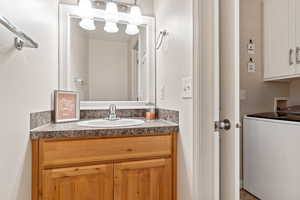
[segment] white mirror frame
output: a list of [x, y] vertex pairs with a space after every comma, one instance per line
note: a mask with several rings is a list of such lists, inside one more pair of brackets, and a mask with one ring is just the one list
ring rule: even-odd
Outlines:
[[[143, 16], [142, 19], [146, 28], [147, 36], [147, 64], [147, 74], [149, 74], [146, 81], [147, 87], [147, 92], [146, 90], [147, 97], [145, 101], [80, 101], [80, 109], [84, 110], [95, 109], [106, 109], [110, 104], [114, 104], [120, 109], [148, 108], [150, 104], [156, 104], [156, 71], [155, 38], [155, 18], [153, 17]], [[79, 10], [78, 6], [61, 4], [59, 6], [59, 81], [58, 85], [60, 90], [70, 90], [70, 81], [68, 75], [70, 71], [70, 38], [68, 37], [70, 32], [70, 26], [71, 18], [80, 18], [78, 14]], [[100, 19], [104, 19], [104, 10], [100, 9], [92, 9], [93, 15], [95, 20]], [[128, 21], [130, 15], [126, 13], [119, 13], [120, 18], [123, 19], [120, 21]]]

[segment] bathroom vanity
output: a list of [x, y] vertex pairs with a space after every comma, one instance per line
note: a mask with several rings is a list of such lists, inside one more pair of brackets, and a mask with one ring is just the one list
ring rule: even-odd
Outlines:
[[77, 122], [61, 124], [50, 124], [31, 130], [32, 148], [32, 200], [39, 200], [126, 200], [151, 199], [156, 200], [176, 200], [176, 149], [178, 124], [162, 120], [155, 120], [153, 121], [146, 121], [144, 124], [132, 127], [106, 128], [95, 128], [79, 126]]
[[[176, 200], [176, 150], [178, 126], [178, 119], [175, 123], [160, 119], [146, 121], [141, 125], [138, 120], [131, 120], [123, 118], [145, 117], [146, 111], [155, 106], [156, 99], [155, 74], [155, 21], [153, 17], [142, 16], [140, 25], [136, 27], [139, 31], [135, 34], [128, 34], [127, 28], [131, 26], [127, 22], [130, 17], [127, 13], [119, 13], [118, 33], [113, 34], [106, 30], [105, 14], [104, 10], [92, 7], [95, 30], [91, 32], [82, 28], [81, 23], [84, 19], [79, 15], [77, 6], [60, 4], [59, 8], [60, 44], [59, 90], [80, 92], [80, 119], [98, 120], [86, 122], [73, 122], [61, 124], [50, 124], [31, 129], [32, 151], [32, 200]], [[112, 110], [116, 110], [115, 106], [107, 113], [108, 105], [115, 104], [122, 110], [111, 116]], [[123, 126], [128, 123], [133, 123], [135, 126]], [[117, 122], [120, 126], [116, 126], [112, 122]], [[102, 128], [96, 126], [102, 122]], [[106, 122], [110, 125], [103, 127]], [[138, 110], [124, 110], [133, 108]], [[170, 116], [168, 111], [166, 116]], [[116, 127], [108, 127], [112, 125]]]

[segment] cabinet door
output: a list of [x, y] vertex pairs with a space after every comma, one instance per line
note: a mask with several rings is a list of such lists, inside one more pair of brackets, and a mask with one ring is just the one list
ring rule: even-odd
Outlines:
[[295, 74], [295, 23], [294, 0], [264, 0], [264, 25], [263, 23], [264, 31], [264, 47], [265, 51], [264, 58], [264, 76], [265, 80], [268, 80], [286, 78]]
[[124, 163], [116, 164], [114, 170], [114, 200], [172, 200], [172, 175], [171, 159], [156, 159], [158, 160], [153, 160], [134, 162], [128, 162]]
[[70, 168], [56, 169], [50, 170], [45, 170], [43, 173], [43, 200], [113, 200], [113, 165], [99, 165], [95, 166], [82, 167]]
[[299, 76], [300, 74], [300, 11], [300, 1], [298, 0], [293, 0], [294, 2], [295, 21], [296, 35], [296, 72]]

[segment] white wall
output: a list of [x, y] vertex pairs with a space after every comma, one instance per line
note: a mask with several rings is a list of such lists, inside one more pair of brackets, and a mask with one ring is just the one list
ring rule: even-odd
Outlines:
[[[71, 27], [70, 42], [70, 72], [71, 86], [71, 90], [76, 90], [80, 92], [80, 100], [89, 100], [89, 71], [88, 73], [89, 66], [88, 68], [89, 62], [89, 46], [88, 33], [83, 29], [79, 26], [79, 24], [80, 20], [75, 18], [71, 20], [71, 24], [70, 29]], [[79, 79], [83, 80], [83, 84], [81, 84], [77, 82], [75, 82], [75, 79]]]
[[152, 16], [154, 15], [154, 10], [153, 6], [154, 0], [138, 0], [137, 4], [141, 6], [141, 8], [143, 15]]
[[[25, 49], [22, 51], [15, 50], [12, 46], [14, 40], [9, 40], [10, 49], [1, 49], [0, 58], [0, 89], [1, 93], [0, 100], [0, 126], [1, 128], [0, 135], [0, 199], [7, 200], [30, 200], [31, 188], [31, 147], [29, 135], [29, 112], [34, 111], [50, 110], [51, 100], [51, 93], [57, 87], [58, 79], [58, 25], [57, 2], [54, 0], [43, 1], [39, 0], [0, 0], [0, 13], [9, 19], [40, 44], [39, 49]], [[12, 35], [7, 33], [3, 38], [4, 28], [0, 24], [0, 41], [5, 40]]]
[[126, 101], [129, 99], [128, 94], [128, 42], [107, 41], [90, 39], [89, 42], [89, 92], [90, 100], [102, 100], [100, 101], [117, 100]]
[[[192, 189], [193, 141], [192, 118], [193, 120], [192, 99], [185, 100], [181, 98], [181, 80], [183, 77], [192, 75], [193, 47], [193, 15], [192, 0], [178, 1], [174, 2], [173, 0], [154, 0], [154, 11], [157, 22], [157, 32], [163, 29], [167, 29], [169, 32], [169, 37], [165, 42], [161, 50], [157, 51], [157, 101], [158, 107], [179, 110], [180, 112], [180, 132], [178, 144], [178, 200], [183, 200], [192, 199]], [[160, 89], [165, 86], [165, 98], [161, 100]]]

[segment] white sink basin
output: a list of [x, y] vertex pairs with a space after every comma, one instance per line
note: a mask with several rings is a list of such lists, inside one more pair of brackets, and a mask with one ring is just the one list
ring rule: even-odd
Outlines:
[[87, 121], [79, 122], [78, 125], [81, 126], [94, 127], [105, 128], [122, 127], [134, 126], [143, 124], [144, 122], [143, 120], [135, 119], [131, 119], [123, 118], [125, 119], [121, 119], [112, 121], [104, 119], [91, 120]]

